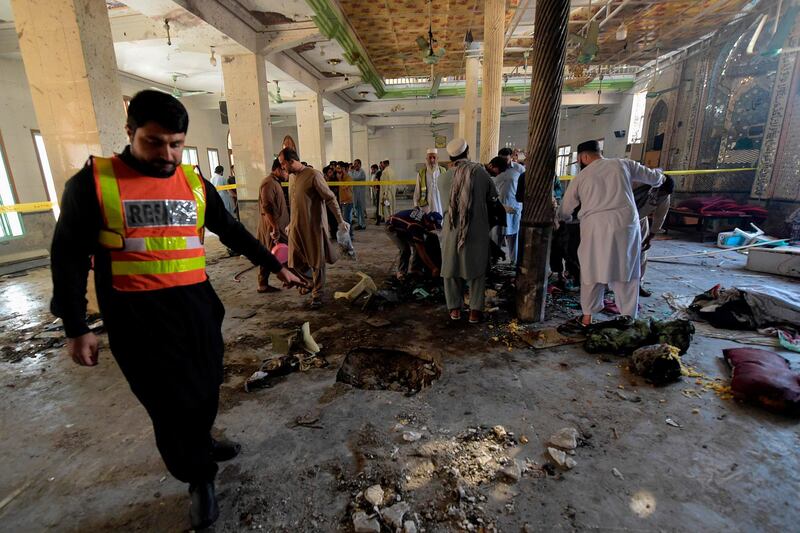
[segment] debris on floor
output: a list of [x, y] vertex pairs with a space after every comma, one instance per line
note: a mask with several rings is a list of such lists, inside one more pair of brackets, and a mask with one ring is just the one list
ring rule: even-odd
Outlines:
[[682, 367], [679, 349], [666, 343], [642, 347], [634, 351], [631, 357], [631, 370], [656, 385], [660, 385], [680, 380], [682, 373]]
[[748, 286], [725, 288], [718, 284], [707, 291], [695, 297], [688, 310], [694, 318], [707, 321], [716, 328], [754, 330], [758, 328], [786, 325], [796, 327], [800, 326], [800, 292], [765, 286]]
[[740, 400], [760, 405], [770, 410], [796, 416], [800, 414], [800, 374], [791, 371], [788, 361], [776, 353], [766, 350], [750, 348], [723, 349], [724, 358], [732, 368], [731, 387], [734, 397]]
[[310, 331], [310, 322], [304, 322], [299, 328], [287, 329], [275, 329], [268, 331], [272, 341], [272, 351], [274, 355], [263, 361], [258, 370], [245, 381], [244, 388], [247, 393], [253, 390], [272, 387], [275, 379], [297, 371], [306, 371], [312, 368], [320, 368], [328, 365], [326, 360], [318, 355], [322, 348], [314, 339]]
[[437, 362], [405, 351], [372, 347], [355, 347], [348, 352], [337, 374], [336, 380], [353, 386], [357, 388], [369, 390], [386, 390], [410, 393], [415, 393], [429, 386], [442, 375], [442, 367]]
[[542, 349], [583, 342], [586, 338], [582, 336], [567, 336], [562, 334], [554, 327], [530, 330], [524, 326], [520, 326], [514, 329], [514, 333], [521, 339], [535, 349]]
[[611, 353], [619, 355], [630, 355], [637, 349], [641, 347], [659, 343], [665, 343], [677, 347], [681, 355], [687, 351], [695, 330], [693, 325], [690, 321], [683, 319], [664, 321], [641, 319], [630, 321], [626, 324], [623, 320], [619, 319], [592, 325], [589, 329], [584, 347], [588, 353]]
[[365, 292], [369, 295], [371, 295], [378, 291], [377, 287], [371, 277], [362, 272], [355, 273], [361, 278], [349, 291], [345, 292], [336, 291], [334, 295], [334, 300], [345, 299], [349, 302], [353, 302], [354, 301]]

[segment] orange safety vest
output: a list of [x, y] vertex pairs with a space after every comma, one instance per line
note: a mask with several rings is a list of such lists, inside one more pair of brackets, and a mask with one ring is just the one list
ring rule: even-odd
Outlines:
[[190, 165], [180, 165], [170, 178], [158, 178], [141, 175], [116, 156], [110, 158], [93, 157], [95, 186], [104, 223], [99, 236], [99, 244], [110, 251], [112, 287], [120, 291], [146, 291], [200, 283], [207, 280], [203, 242], [206, 198], [203, 182]]

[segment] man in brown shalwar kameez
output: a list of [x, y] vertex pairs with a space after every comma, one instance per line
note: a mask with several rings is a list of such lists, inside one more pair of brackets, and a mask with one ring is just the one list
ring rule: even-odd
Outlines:
[[290, 201], [291, 221], [288, 232], [289, 254], [288, 268], [308, 279], [310, 270], [312, 299], [310, 305], [313, 310], [322, 307], [322, 298], [325, 279], [325, 263], [334, 264], [339, 255], [328, 239], [328, 224], [325, 212], [326, 206], [335, 217], [342, 231], [349, 232], [349, 226], [343, 219], [336, 197], [327, 184], [321, 172], [301, 164], [298, 153], [289, 148], [281, 150], [278, 158], [282, 167], [287, 173], [292, 174], [290, 192]]
[[[273, 162], [271, 174], [262, 180], [259, 191], [259, 198], [260, 216], [257, 231], [257, 238], [268, 250], [272, 250], [275, 245], [280, 243], [287, 244], [288, 240], [286, 229], [289, 224], [290, 218], [281, 183], [286, 180], [288, 176], [277, 159]], [[262, 293], [279, 291], [277, 287], [270, 286], [268, 282], [270, 271], [260, 266], [258, 277], [258, 292]]]

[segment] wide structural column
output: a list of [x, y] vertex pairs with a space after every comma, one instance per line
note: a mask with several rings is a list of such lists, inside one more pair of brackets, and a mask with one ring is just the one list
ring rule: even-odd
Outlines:
[[[474, 155], [477, 143], [478, 90], [478, 86], [480, 73], [480, 60], [476, 57], [468, 57], [466, 60], [466, 75], [465, 96], [462, 108], [459, 111], [459, 115], [458, 136], [464, 138]], [[499, 129], [498, 131], [498, 141], [499, 139]]]
[[369, 170], [370, 160], [368, 138], [368, 129], [367, 125], [356, 125], [352, 133], [353, 143], [353, 159], [360, 159], [366, 174], [369, 175]]
[[325, 158], [325, 142], [322, 100], [319, 94], [311, 93], [302, 101], [297, 101], [296, 110], [298, 134], [298, 147], [300, 158], [315, 168], [321, 171], [327, 162]]
[[553, 200], [553, 171], [555, 167], [559, 109], [561, 101], [570, 0], [539, 0], [536, 5], [534, 46], [532, 53], [532, 75], [529, 111], [529, 134], [527, 148], [525, 194], [519, 238], [520, 258], [518, 262], [516, 306], [518, 318], [522, 321], [544, 321], [547, 275], [547, 270], [554, 217]]
[[90, 155], [110, 156], [115, 152], [121, 152], [127, 143], [123, 97], [119, 82], [109, 19], [106, 4], [100, 0], [12, 0], [12, 9], [21, 52], [39, 128], [42, 134], [57, 194], [60, 199], [66, 181], [83, 166]]
[[[222, 62], [222, 70], [232, 145], [235, 162], [235, 171], [238, 200], [257, 200], [260, 181], [271, 172], [271, 166], [275, 156], [272, 152], [272, 134], [269, 120], [270, 116], [268, 86], [265, 58], [257, 54], [248, 53], [239, 55], [226, 56]], [[247, 226], [254, 230], [250, 216], [245, 216]]]
[[484, 4], [484, 28], [483, 63], [480, 151], [480, 162], [488, 163], [496, 154], [499, 148], [502, 98], [502, 75], [504, 42], [505, 0], [487, 0]]
[[335, 117], [331, 123], [332, 133], [332, 152], [331, 156], [333, 160], [340, 161], [351, 162], [353, 158], [353, 150], [352, 148], [353, 142], [351, 126], [351, 117], [349, 113], [345, 113]]

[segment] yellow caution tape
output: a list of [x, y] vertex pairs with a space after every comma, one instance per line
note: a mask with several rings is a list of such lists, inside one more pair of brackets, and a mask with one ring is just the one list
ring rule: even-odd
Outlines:
[[44, 202], [36, 202], [3, 206], [0, 206], [0, 214], [10, 213], [11, 212], [25, 213], [34, 212], [42, 212], [50, 210], [53, 208], [53, 203], [48, 201]]
[[[21, 213], [40, 212], [51, 210], [54, 203], [45, 201], [46, 202], [37, 202], [0, 206], [0, 214], [15, 212]], [[330, 186], [370, 186], [389, 185], [393, 186], [408, 185], [415, 185], [417, 180], [392, 180], [388, 181], [342, 181], [326, 182]], [[694, 175], [737, 172], [752, 171], [757, 169], [754, 166], [749, 168], [718, 169], [681, 170], [663, 171], [667, 175]], [[232, 184], [215, 187], [219, 191], [236, 189], [236, 184]], [[560, 181], [568, 181], [575, 178], [571, 175], [558, 176]], [[282, 187], [288, 187], [288, 183], [283, 182]]]

